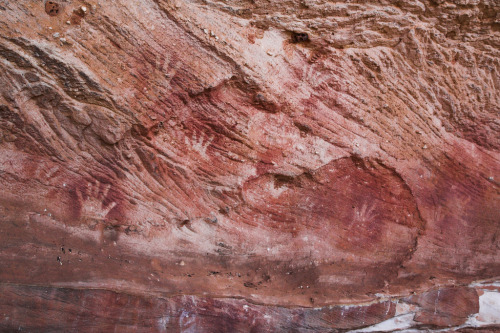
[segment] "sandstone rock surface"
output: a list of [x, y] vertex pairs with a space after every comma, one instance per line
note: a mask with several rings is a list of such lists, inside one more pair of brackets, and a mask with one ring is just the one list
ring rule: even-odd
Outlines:
[[37, 331], [282, 332], [319, 332], [415, 330], [496, 331], [500, 327], [500, 3], [495, 0], [390, 0], [348, 1], [304, 0], [120, 0], [0, 1], [0, 329]]

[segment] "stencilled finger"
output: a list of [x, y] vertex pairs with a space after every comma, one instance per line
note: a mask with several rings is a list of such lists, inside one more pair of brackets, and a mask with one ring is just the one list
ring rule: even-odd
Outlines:
[[83, 201], [83, 194], [82, 196], [83, 189], [81, 190], [77, 188], [76, 187], [75, 191], [77, 198], [81, 204]]
[[103, 186], [102, 197], [104, 199], [106, 198], [111, 187], [111, 185], [110, 184], [106, 184]]
[[111, 211], [117, 204], [115, 202], [111, 202], [108, 206], [107, 209], [108, 214], [110, 210]]
[[96, 180], [95, 186], [94, 187], [92, 196], [95, 198], [98, 198], [100, 187], [100, 182]]
[[89, 200], [88, 199], [92, 196], [93, 191], [93, 187], [92, 183], [89, 182], [87, 186], [86, 192], [85, 195], [85, 199]]

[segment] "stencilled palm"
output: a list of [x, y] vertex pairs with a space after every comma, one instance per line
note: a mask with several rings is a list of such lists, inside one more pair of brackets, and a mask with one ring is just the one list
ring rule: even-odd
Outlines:
[[375, 211], [375, 205], [365, 203], [354, 212], [354, 217], [349, 229], [350, 232], [348, 236], [348, 240], [353, 243], [364, 248], [369, 248], [370, 244], [381, 235], [381, 228], [379, 223], [375, 220], [378, 215]]
[[49, 180], [53, 178], [56, 173], [60, 170], [60, 166], [55, 166], [48, 168], [43, 167], [43, 165], [35, 171], [34, 178], [40, 180]]
[[167, 54], [164, 56], [156, 55], [155, 60], [154, 71], [160, 72], [161, 74], [165, 76], [165, 80], [161, 82], [166, 88], [170, 88], [170, 83], [172, 79], [176, 74], [179, 68], [179, 64]]
[[354, 218], [354, 222], [358, 224], [363, 225], [372, 221], [377, 217], [377, 215], [374, 211], [374, 205], [371, 205], [371, 206], [366, 203], [364, 203], [361, 208], [362, 209], [356, 210]]
[[434, 223], [439, 223], [443, 220], [445, 216], [445, 212], [443, 210], [441, 206], [435, 206], [434, 210], [433, 211], [433, 219]]
[[329, 79], [328, 75], [321, 71], [317, 70], [316, 70], [315, 66], [311, 66], [309, 67], [305, 67], [303, 73], [303, 81], [309, 83], [311, 87], [316, 88], [323, 84], [324, 83]]
[[209, 146], [210, 146], [214, 139], [214, 137], [208, 137], [204, 134], [202, 133], [198, 136], [195, 131], [191, 139], [187, 137], [185, 137], [185, 144], [189, 146], [194, 150], [198, 152], [203, 158], [207, 158], [206, 152]]
[[116, 206], [116, 202], [112, 202], [107, 205], [104, 204], [108, 193], [111, 187], [111, 184], [104, 184], [101, 192], [101, 185], [98, 180], [94, 185], [92, 183], [88, 183], [87, 189], [82, 191], [76, 190], [76, 193], [81, 205], [81, 217], [91, 218], [100, 220], [104, 220], [110, 211]]

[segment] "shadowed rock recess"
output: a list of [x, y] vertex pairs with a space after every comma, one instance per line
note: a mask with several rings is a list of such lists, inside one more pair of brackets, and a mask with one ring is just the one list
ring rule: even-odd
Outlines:
[[57, 332], [403, 332], [495, 332], [500, 330], [500, 2], [496, 0], [114, 0], [0, 1], [0, 331]]

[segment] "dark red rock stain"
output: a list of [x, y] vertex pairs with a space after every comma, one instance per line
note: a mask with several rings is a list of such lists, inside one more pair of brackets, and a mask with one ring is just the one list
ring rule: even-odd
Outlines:
[[292, 34], [291, 39], [292, 43], [304, 43], [311, 42], [307, 33], [299, 32], [292, 32]]
[[[141, 296], [125, 293], [95, 289], [86, 290], [46, 287], [14, 285], [1, 285], [0, 309], [14, 307], [18, 310], [11, 313], [9, 318], [0, 322], [0, 330], [19, 330], [36, 331], [40, 330], [71, 331], [76, 329], [92, 332], [112, 331], [118, 328], [127, 331], [132, 330], [136, 332], [182, 332], [186, 331], [221, 332], [250, 332], [261, 333], [272, 332], [333, 331], [357, 328], [372, 325], [395, 315], [395, 303], [385, 302], [364, 306], [342, 307], [329, 307], [313, 309], [301, 308], [270, 307], [248, 303], [243, 300], [231, 299], [217, 299], [192, 296], [178, 296], [169, 298], [153, 296]], [[45, 315], [34, 315], [43, 309]], [[58, 320], [52, 320], [56, 315]]]
[[51, 147], [47, 140], [43, 136], [38, 128], [31, 124], [24, 123], [24, 119], [15, 111], [4, 105], [0, 105], [0, 125], [7, 130], [5, 132], [12, 134], [12, 140], [19, 151], [34, 153], [34, 155], [45, 156], [49, 155], [53, 156], [57, 156], [55, 149]]
[[[111, 228], [116, 229], [114, 226], [113, 221], [123, 221], [126, 213], [126, 209], [127, 205], [122, 193], [116, 186], [117, 182], [111, 179], [102, 177], [95, 177], [91, 179], [85, 178], [68, 185], [70, 187], [69, 196], [71, 200], [75, 204], [69, 207], [71, 212], [69, 221], [74, 221], [73, 223], [79, 224], [79, 222], [89, 223], [92, 225], [102, 225], [99, 229]], [[114, 202], [114, 207], [100, 220], [94, 220], [82, 215], [82, 207], [85, 203], [86, 199], [92, 199], [92, 195], [89, 192], [89, 184], [93, 187], [99, 186], [98, 194], [102, 201], [99, 201], [104, 209], [108, 208]], [[103, 192], [109, 185], [109, 189], [105, 197]], [[83, 202], [79, 199], [83, 197]], [[78, 191], [80, 195], [77, 194]]]
[[[500, 266], [495, 264], [482, 267], [477, 252], [496, 253], [500, 247], [500, 229], [499, 225], [500, 217], [500, 186], [488, 180], [489, 174], [479, 177], [471, 174], [476, 171], [468, 168], [458, 160], [454, 161], [445, 154], [440, 157], [440, 167], [432, 168], [432, 177], [429, 182], [433, 184], [432, 191], [427, 191], [420, 196], [424, 206], [430, 211], [431, 217], [428, 224], [427, 237], [433, 239], [433, 242], [444, 244], [439, 251], [441, 261], [440, 265], [433, 267], [436, 271], [444, 271], [447, 275], [462, 271], [467, 266], [468, 276], [466, 280], [479, 275], [490, 275], [495, 276], [500, 274]], [[457, 258], [454, 250], [459, 248], [461, 256]], [[491, 166], [492, 174], [494, 174], [495, 167]], [[484, 239], [489, 245], [485, 246]]]
[[406, 301], [411, 304], [417, 304], [419, 308], [414, 320], [419, 323], [424, 325], [439, 326], [456, 326], [464, 324], [471, 315], [479, 312], [479, 303], [477, 293], [475, 289], [464, 287], [453, 287], [449, 288], [444, 288], [437, 290], [433, 290], [417, 295], [409, 297]]
[[413, 239], [419, 230], [423, 229], [424, 225], [410, 191], [403, 182], [394, 172], [375, 161], [347, 158], [335, 161], [313, 172], [293, 177], [285, 175], [265, 174], [245, 183], [243, 189], [244, 198], [251, 208], [246, 214], [264, 214], [258, 218], [263, 226], [286, 232], [296, 233], [304, 229], [323, 230], [326, 236], [338, 247], [353, 251], [372, 251], [376, 249], [385, 249], [396, 252], [405, 250], [385, 243], [393, 226], [399, 226], [398, 230]]
[[59, 3], [58, 3], [54, 1], [46, 1], [45, 4], [45, 12], [50, 16], [56, 16], [59, 14], [60, 8]]
[[80, 7], [74, 10], [73, 10], [72, 14], [70, 18], [70, 23], [74, 25], [79, 25], [85, 17], [86, 15], [86, 11], [82, 8], [84, 7]]

